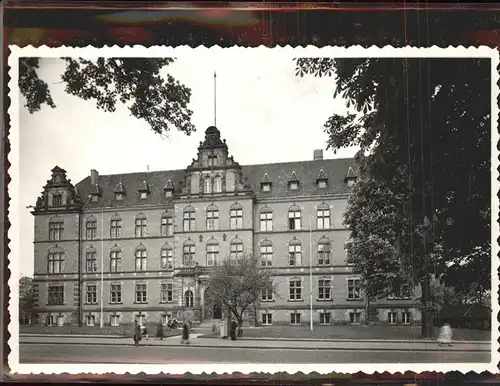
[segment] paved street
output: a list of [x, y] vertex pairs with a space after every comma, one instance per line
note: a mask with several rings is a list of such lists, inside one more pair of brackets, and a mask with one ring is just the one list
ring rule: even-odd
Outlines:
[[143, 340], [140, 347], [134, 347], [130, 338], [83, 337], [67, 336], [20, 336], [20, 363], [177, 363], [240, 362], [277, 363], [282, 362], [305, 363], [402, 362], [490, 362], [490, 342], [454, 342], [453, 346], [440, 348], [435, 342], [415, 341], [352, 341], [348, 340], [322, 341], [255, 339], [228, 340], [204, 338], [193, 335], [189, 346], [180, 345], [180, 337], [171, 337], [163, 340], [155, 339]]

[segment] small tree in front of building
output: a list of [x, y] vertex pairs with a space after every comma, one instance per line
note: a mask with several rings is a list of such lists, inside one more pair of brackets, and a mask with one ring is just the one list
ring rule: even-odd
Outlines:
[[230, 312], [237, 321], [239, 330], [241, 330], [244, 313], [259, 302], [263, 289], [269, 289], [275, 293], [275, 284], [272, 283], [273, 271], [268, 269], [261, 269], [259, 258], [248, 254], [236, 259], [224, 259], [212, 272], [210, 276], [208, 285], [211, 290], [212, 295], [208, 301], [212, 304], [220, 304]]
[[32, 311], [34, 303], [33, 294], [33, 289], [32, 278], [24, 276], [19, 281], [19, 324], [30, 324], [33, 316]]

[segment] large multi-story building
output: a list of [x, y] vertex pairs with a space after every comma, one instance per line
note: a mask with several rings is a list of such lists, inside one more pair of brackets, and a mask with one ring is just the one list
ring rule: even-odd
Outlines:
[[[200, 142], [197, 156], [185, 170], [179, 170], [118, 175], [100, 175], [92, 169], [90, 176], [73, 186], [62, 168], [55, 167], [35, 206], [34, 274], [35, 306], [39, 323], [52, 325], [75, 324], [101, 324], [115, 326], [135, 321], [153, 323], [175, 316], [201, 320], [221, 317], [222, 310], [219, 305], [209, 306], [207, 281], [211, 269], [223, 259], [248, 253], [260, 255], [261, 269], [273, 269], [274, 291], [263, 288], [259, 307], [250, 311], [247, 320], [256, 320], [263, 325], [309, 323], [312, 314], [313, 321], [320, 324], [359, 323], [365, 318], [365, 302], [359, 287], [360, 282], [346, 261], [345, 244], [350, 234], [342, 223], [349, 193], [357, 179], [354, 159], [323, 159], [322, 150], [314, 150], [314, 160], [307, 161], [241, 166], [230, 155], [217, 127], [208, 127], [204, 142]], [[372, 310], [371, 318], [390, 323], [409, 323], [420, 318], [408, 299], [392, 298], [377, 303]]]

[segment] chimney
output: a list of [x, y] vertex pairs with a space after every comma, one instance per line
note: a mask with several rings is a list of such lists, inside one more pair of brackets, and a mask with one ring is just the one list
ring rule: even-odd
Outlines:
[[90, 174], [91, 181], [91, 185], [97, 185], [98, 183], [98, 173], [95, 169], [91, 169], [91, 176]]
[[323, 150], [321, 149], [317, 149], [315, 150], [314, 151], [314, 158], [313, 156], [314, 161], [319, 160], [323, 160]]

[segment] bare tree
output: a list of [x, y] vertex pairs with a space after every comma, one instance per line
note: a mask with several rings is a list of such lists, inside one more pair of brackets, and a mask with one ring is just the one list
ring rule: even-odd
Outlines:
[[218, 266], [213, 270], [210, 276], [208, 285], [212, 295], [208, 301], [210, 304], [220, 304], [231, 312], [237, 321], [239, 330], [241, 330], [244, 314], [250, 307], [254, 307], [259, 303], [262, 291], [271, 291], [276, 294], [276, 284], [272, 281], [273, 271], [268, 269], [261, 269], [259, 258], [252, 255], [245, 255], [238, 259], [226, 259]]

